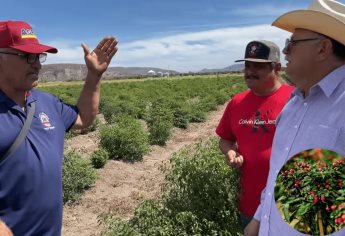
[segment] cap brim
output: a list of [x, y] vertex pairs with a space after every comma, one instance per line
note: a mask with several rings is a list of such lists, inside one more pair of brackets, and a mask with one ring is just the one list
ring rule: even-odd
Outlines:
[[45, 52], [50, 53], [57, 53], [58, 51], [56, 48], [45, 45], [39, 44], [24, 44], [26, 45], [21, 45], [11, 46], [11, 48], [19, 50], [25, 52], [30, 53], [37, 54]]
[[256, 62], [274, 62], [272, 60], [260, 59], [248, 58], [246, 59], [237, 60], [234, 62], [241, 62], [245, 61]]
[[345, 24], [341, 21], [333, 17], [322, 12], [310, 10], [295, 10], [297, 11], [292, 11], [284, 14], [276, 19], [272, 24], [272, 25], [292, 33], [298, 28], [312, 31], [323, 34], [340, 42], [345, 45]]

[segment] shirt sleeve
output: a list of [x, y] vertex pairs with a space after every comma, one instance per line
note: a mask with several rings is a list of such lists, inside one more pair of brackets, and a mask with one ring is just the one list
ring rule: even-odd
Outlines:
[[261, 195], [260, 202], [259, 206], [258, 206], [256, 211], [253, 217], [255, 219], [259, 221], [261, 220], [262, 211], [262, 207], [265, 197], [266, 188], [265, 187], [262, 191]]
[[216, 129], [216, 134], [221, 138], [227, 140], [235, 141], [235, 137], [231, 126], [231, 112], [233, 105], [233, 100], [231, 100], [228, 104], [220, 121]]
[[77, 106], [64, 103], [63, 101], [57, 98], [56, 99], [57, 107], [58, 107], [61, 117], [63, 123], [65, 127], [65, 131], [68, 132], [72, 127], [76, 121], [76, 120], [78, 116], [78, 110]]

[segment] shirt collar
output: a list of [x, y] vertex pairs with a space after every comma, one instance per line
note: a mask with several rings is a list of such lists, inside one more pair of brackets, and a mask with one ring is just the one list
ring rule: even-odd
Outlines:
[[[325, 94], [328, 99], [343, 80], [344, 82], [345, 80], [345, 65], [342, 65], [331, 72], [327, 75], [320, 81], [316, 84], [310, 88], [310, 93], [308, 94], [312, 94], [316, 92], [316, 90], [321, 90]], [[303, 99], [303, 95], [301, 91], [297, 88], [295, 88], [293, 92], [291, 97], [296, 96], [302, 97]]]
[[8, 102], [12, 100], [8, 97], [6, 95], [1, 89], [0, 91], [0, 103]]
[[342, 81], [345, 81], [345, 65], [344, 65], [337, 68], [324, 77], [316, 86], [319, 86], [326, 96], [328, 99]]
[[[15, 105], [14, 101], [7, 96], [1, 89], [0, 91], [0, 103], [6, 103], [11, 107]], [[27, 98], [26, 104], [28, 104], [34, 101], [36, 101], [35, 94], [34, 90], [30, 90], [28, 93], [26, 98]]]

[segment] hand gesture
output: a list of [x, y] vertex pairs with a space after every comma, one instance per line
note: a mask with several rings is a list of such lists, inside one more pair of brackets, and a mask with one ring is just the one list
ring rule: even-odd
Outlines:
[[116, 46], [118, 42], [117, 41], [114, 37], [104, 37], [98, 44], [96, 48], [91, 52], [90, 51], [87, 45], [83, 44], [81, 45], [84, 51], [84, 56], [87, 68], [88, 68], [89, 72], [100, 77], [105, 72], [109, 65], [113, 56], [114, 56], [117, 51], [117, 47]]

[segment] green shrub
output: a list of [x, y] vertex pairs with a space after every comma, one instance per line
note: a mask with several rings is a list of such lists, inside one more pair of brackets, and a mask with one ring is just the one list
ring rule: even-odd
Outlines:
[[109, 99], [104, 97], [105, 96], [101, 96], [99, 106], [99, 110], [102, 114], [103, 112], [104, 107], [108, 102], [109, 104]]
[[[239, 224], [239, 213], [237, 203], [237, 193], [239, 192], [238, 173], [236, 170], [228, 168], [224, 163], [223, 156], [218, 149], [218, 139], [211, 139], [211, 141], [205, 144], [200, 142], [195, 149], [185, 149], [174, 155], [171, 161], [172, 167], [166, 178], [167, 183], [163, 190], [162, 200], [147, 200], [141, 203], [135, 211], [134, 217], [127, 222], [121, 221], [112, 221], [108, 222], [107, 233], [111, 229], [127, 229], [122, 235], [183, 236], [195, 235], [204, 236], [213, 236], [224, 235], [222, 236], [240, 235]], [[113, 231], [113, 234], [105, 234], [108, 235], [120, 235]]]
[[73, 202], [79, 199], [80, 195], [84, 192], [84, 190], [88, 188], [93, 184], [94, 184], [97, 177], [97, 174], [91, 164], [89, 160], [81, 158], [75, 151], [70, 151], [64, 154], [63, 169], [62, 173], [63, 201], [64, 203]]
[[129, 225], [126, 221], [122, 220], [114, 214], [109, 214], [105, 215], [102, 215], [99, 217], [101, 222], [105, 223], [107, 225], [107, 229], [100, 235], [104, 236], [141, 236], [143, 235], [139, 233]]
[[58, 96], [60, 100], [61, 100], [66, 103], [70, 104], [74, 104], [75, 97], [74, 99], [73, 96], [73, 95], [66, 93], [68, 94], [64, 93], [60, 93]]
[[97, 168], [102, 168], [106, 163], [109, 158], [108, 152], [102, 148], [92, 153], [91, 158], [91, 162], [94, 167], [94, 168], [99, 169]]
[[148, 116], [147, 112], [148, 112], [147, 106], [148, 108], [148, 103], [147, 101], [137, 100], [135, 103], [135, 105], [137, 108], [138, 109], [137, 116], [138, 119], [144, 119]]
[[202, 107], [205, 112], [212, 111], [216, 110], [218, 105], [217, 102], [216, 98], [213, 97], [215, 96], [209, 96], [205, 98], [200, 102], [202, 103]]
[[173, 126], [173, 115], [170, 109], [166, 108], [166, 104], [164, 104], [164, 102], [159, 101], [155, 103], [154, 103], [151, 108], [149, 114], [148, 124], [149, 134], [150, 132], [149, 139], [151, 144], [164, 145], [169, 138], [170, 137]]
[[102, 109], [100, 109], [100, 110], [104, 117], [105, 121], [109, 124], [115, 123], [117, 116], [117, 110], [118, 110], [116, 106], [112, 101], [108, 100], [104, 102], [103, 101]]
[[238, 211], [237, 202], [238, 204], [237, 193], [239, 192], [238, 175], [237, 171], [229, 168], [224, 163], [223, 157], [219, 150], [217, 139], [213, 139], [205, 146], [201, 142], [195, 150], [190, 149], [185, 150], [173, 156], [171, 160], [172, 167], [170, 172], [167, 176], [167, 189], [163, 197], [165, 206], [174, 214], [181, 212], [192, 212], [202, 224], [202, 229], [203, 235], [212, 235], [213, 231], [218, 232], [229, 233], [237, 232], [238, 228]]
[[96, 117], [92, 124], [88, 127], [86, 128], [81, 130], [81, 134], [86, 134], [90, 132], [96, 131], [96, 130], [100, 125], [101, 123], [99, 118], [97, 117]]
[[119, 117], [126, 115], [131, 116], [136, 118], [141, 114], [140, 107], [137, 107], [138, 104], [134, 104], [133, 102], [129, 101], [124, 101], [118, 100], [114, 101], [109, 99], [107, 100], [103, 100], [102, 105], [100, 110], [104, 116], [105, 120], [109, 123], [115, 123]]
[[158, 119], [157, 119], [149, 125], [149, 129], [150, 137], [149, 135], [150, 144], [155, 145], [161, 145], [161, 146], [165, 145], [167, 140], [168, 140], [171, 135], [172, 128], [173, 126], [172, 117], [168, 119], [170, 120]]
[[179, 107], [175, 109], [173, 115], [173, 125], [176, 127], [186, 129], [188, 127], [190, 116], [189, 118], [189, 113], [187, 109], [183, 107]]
[[230, 98], [230, 94], [229, 94], [225, 91], [220, 91], [220, 92], [215, 94], [215, 98], [217, 105], [224, 105]]
[[143, 235], [171, 235], [174, 231], [173, 224], [172, 220], [168, 217], [168, 213], [164, 207], [158, 202], [151, 200], [144, 201], [136, 208], [134, 216], [129, 223], [130, 226], [135, 229]]
[[197, 107], [192, 107], [190, 113], [190, 120], [189, 120], [190, 122], [201, 123], [206, 121], [206, 113], [199, 108]]
[[112, 125], [108, 125], [101, 128], [100, 137], [100, 144], [109, 154], [109, 158], [114, 159], [123, 159], [129, 161], [133, 161], [142, 160], [142, 157], [149, 152], [149, 148], [148, 135], [138, 120], [128, 116], [123, 116], [119, 118], [117, 123]]
[[80, 134], [80, 131], [79, 130], [75, 130], [71, 129], [71, 130], [68, 131], [70, 132], [65, 133], [65, 137], [64, 137], [67, 141], [67, 139], [71, 139], [71, 138], [75, 137]]

